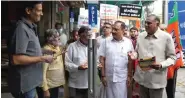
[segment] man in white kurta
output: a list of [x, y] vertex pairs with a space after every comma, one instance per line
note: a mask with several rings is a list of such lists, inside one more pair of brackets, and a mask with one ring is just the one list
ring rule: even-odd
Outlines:
[[131, 40], [123, 36], [125, 26], [124, 22], [118, 21], [114, 24], [112, 33], [113, 37], [114, 38], [108, 39], [107, 39], [101, 43], [100, 48], [100, 62], [103, 66], [102, 71], [102, 82], [103, 84], [106, 88], [106, 98], [127, 98], [127, 82], [129, 74], [131, 74], [132, 73], [127, 71], [129, 71], [128, 64], [130, 62], [128, 59], [128, 52], [135, 50], [133, 48], [133, 46]]
[[88, 27], [84, 27], [84, 26], [80, 28], [78, 32], [80, 37], [80, 39], [75, 42], [70, 44], [67, 49], [67, 52], [65, 56], [65, 63], [67, 71], [69, 71], [69, 79], [68, 81], [70, 96], [69, 98], [87, 98], [88, 88], [88, 72], [87, 67], [88, 69], [87, 60], [88, 56], [87, 58], [88, 49], [87, 47], [88, 41], [87, 36], [88, 38]]

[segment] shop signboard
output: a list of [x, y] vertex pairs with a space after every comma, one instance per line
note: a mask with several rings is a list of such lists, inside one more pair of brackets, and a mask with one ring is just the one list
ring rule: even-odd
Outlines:
[[120, 7], [120, 11], [119, 16], [133, 17], [137, 18], [141, 18], [142, 8], [142, 6], [134, 4], [121, 4]]

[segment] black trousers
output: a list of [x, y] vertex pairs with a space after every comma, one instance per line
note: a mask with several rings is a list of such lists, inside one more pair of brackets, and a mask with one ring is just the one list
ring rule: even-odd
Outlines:
[[88, 89], [80, 89], [69, 87], [69, 91], [70, 93], [69, 98], [88, 98]]
[[[59, 87], [57, 87], [49, 89], [50, 94], [50, 98], [58, 98], [59, 94]], [[44, 98], [44, 93], [41, 87], [37, 87], [36, 90], [37, 90], [38, 98]]]
[[166, 90], [167, 96], [169, 98], [175, 98], [176, 84], [177, 74], [177, 70], [174, 70], [174, 75], [173, 79], [168, 79], [167, 82]]

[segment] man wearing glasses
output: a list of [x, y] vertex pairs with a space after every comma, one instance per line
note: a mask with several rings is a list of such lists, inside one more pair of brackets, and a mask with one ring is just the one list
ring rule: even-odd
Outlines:
[[112, 33], [112, 25], [110, 23], [106, 22], [105, 21], [103, 28], [102, 26], [103, 30], [103, 35], [98, 37], [97, 40], [98, 47], [99, 47], [102, 41], [106, 39], [110, 39], [112, 36], [111, 31]]

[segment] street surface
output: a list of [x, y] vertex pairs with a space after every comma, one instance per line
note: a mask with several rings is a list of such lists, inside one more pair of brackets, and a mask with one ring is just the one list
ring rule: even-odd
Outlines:
[[[175, 98], [185, 98], [185, 68], [182, 68], [178, 70], [177, 78], [176, 89]], [[163, 97], [163, 98], [167, 98], [166, 93], [167, 92], [164, 92]]]
[[[176, 96], [175, 94], [176, 97], [174, 98], [185, 98], [185, 68], [182, 68], [178, 70], [177, 80], [176, 87]], [[1, 93], [1, 98], [13, 98], [10, 93]], [[167, 98], [165, 90], [164, 89], [164, 93], [163, 98]], [[60, 92], [64, 91], [62, 89], [61, 88]]]

